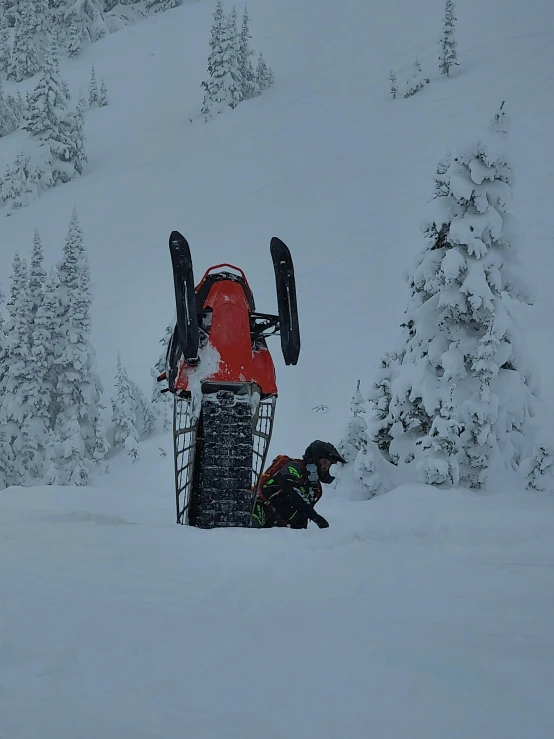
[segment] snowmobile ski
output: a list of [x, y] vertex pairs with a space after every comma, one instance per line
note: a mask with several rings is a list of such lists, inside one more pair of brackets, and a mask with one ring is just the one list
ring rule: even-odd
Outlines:
[[298, 317], [294, 269], [290, 252], [286, 244], [277, 237], [272, 237], [270, 246], [275, 275], [282, 352], [286, 365], [297, 365], [300, 349], [300, 337]]
[[169, 245], [173, 270], [177, 319], [177, 333], [180, 345], [184, 358], [188, 364], [195, 365], [198, 361], [199, 338], [197, 309], [192, 262], [188, 241], [177, 231], [172, 231], [169, 240]]

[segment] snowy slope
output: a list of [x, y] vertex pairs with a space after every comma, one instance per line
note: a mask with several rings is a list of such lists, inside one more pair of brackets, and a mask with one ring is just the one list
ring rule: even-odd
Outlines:
[[[379, 736], [385, 739], [546, 739], [554, 734], [551, 700], [554, 648], [552, 630], [553, 500], [507, 491], [488, 497], [406, 486], [369, 503], [326, 502], [321, 511], [332, 523], [327, 531], [196, 531], [174, 526], [172, 466], [167, 436], [144, 442], [141, 460], [135, 465], [120, 455], [111, 460], [111, 473], [90, 489], [14, 488], [0, 492], [0, 739], [157, 737], [299, 739]], [[395, 347], [407, 294], [403, 276], [422, 244], [418, 226], [432, 192], [435, 162], [470, 133], [483, 128], [504, 98], [513, 123], [511, 139], [517, 181], [515, 210], [523, 230], [522, 256], [540, 299], [521, 319], [542, 374], [545, 397], [554, 406], [549, 380], [552, 355], [553, 210], [553, 9], [547, 0], [458, 2], [460, 73], [450, 81], [437, 79], [436, 60], [443, 4], [440, 0], [330, 3], [249, 0], [254, 45], [274, 69], [277, 83], [261, 96], [205, 125], [198, 119], [213, 4], [199, 0], [130, 27], [91, 46], [81, 58], [61, 64], [72, 91], [87, 87], [91, 63], [107, 82], [112, 105], [86, 114], [90, 164], [83, 178], [50, 191], [28, 208], [0, 220], [0, 278], [5, 292], [15, 248], [29, 255], [34, 228], [40, 228], [49, 262], [58, 260], [72, 209], [76, 205], [90, 254], [94, 293], [93, 336], [100, 372], [109, 395], [119, 349], [132, 378], [149, 391], [149, 372], [174, 305], [166, 237], [176, 227], [189, 237], [198, 279], [209, 265], [228, 260], [245, 269], [261, 311], [273, 311], [276, 305], [268, 239], [276, 234], [289, 243], [296, 265], [302, 338], [300, 365], [285, 369], [273, 342], [280, 392], [272, 451], [298, 455], [315, 436], [335, 441], [358, 377], [366, 387], [382, 353]], [[406, 77], [417, 53], [432, 83], [409, 101], [388, 99], [388, 70]], [[0, 141], [0, 172], [25, 137], [16, 133]]]

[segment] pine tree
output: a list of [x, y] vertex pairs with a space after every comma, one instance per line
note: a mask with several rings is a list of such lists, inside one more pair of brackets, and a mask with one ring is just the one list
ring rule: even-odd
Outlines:
[[250, 49], [249, 42], [251, 38], [249, 26], [250, 20], [246, 4], [245, 6], [242, 21], [239, 50], [239, 69], [242, 82], [242, 99], [250, 99], [260, 94], [260, 90], [256, 80], [256, 75], [251, 61], [251, 57], [254, 52]]
[[521, 269], [513, 240], [512, 219], [508, 211], [512, 196], [513, 174], [506, 155], [508, 121], [502, 107], [485, 135], [452, 159], [446, 170], [440, 165], [441, 180], [425, 230], [426, 245], [410, 280], [412, 294], [404, 324], [405, 347], [390, 370], [390, 382], [379, 423], [391, 438], [387, 450], [392, 461], [415, 459], [423, 480], [455, 485], [457, 464], [461, 484], [481, 488], [500, 465], [511, 471], [523, 460], [529, 436], [529, 406], [534, 399], [516, 328], [511, 317], [509, 300], [529, 302], [529, 294], [519, 275]]
[[395, 99], [398, 97], [399, 92], [396, 75], [393, 70], [390, 70], [389, 76], [390, 82], [390, 93], [392, 98]]
[[439, 67], [440, 71], [444, 76], [449, 77], [453, 66], [459, 66], [457, 59], [457, 43], [454, 36], [454, 28], [456, 20], [454, 0], [446, 0], [445, 4], [444, 25], [443, 36], [440, 42], [441, 48], [441, 54], [439, 57]]
[[256, 71], [256, 81], [258, 86], [260, 90], [264, 90], [268, 88], [273, 82], [273, 73], [266, 63], [263, 56], [260, 51]]
[[99, 106], [99, 94], [96, 77], [95, 68], [92, 64], [91, 73], [89, 88], [89, 108], [93, 108]]
[[116, 380], [115, 384], [116, 395], [112, 402], [112, 422], [114, 426], [114, 444], [123, 445], [129, 455], [136, 459], [138, 455], [138, 444], [140, 435], [136, 426], [137, 420], [135, 408], [135, 399], [133, 393], [133, 389], [125, 369], [118, 353]]

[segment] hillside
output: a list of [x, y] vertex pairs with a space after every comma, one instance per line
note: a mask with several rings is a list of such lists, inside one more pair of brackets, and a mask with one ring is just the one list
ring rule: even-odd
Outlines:
[[[125, 734], [151, 739], [187, 736], [193, 739], [364, 739], [374, 734], [384, 739], [548, 739], [554, 732], [551, 692], [554, 643], [551, 632], [554, 513], [551, 497], [501, 489], [490, 495], [405, 485], [373, 501], [353, 503], [327, 498], [320, 509], [332, 524], [327, 531], [194, 530], [175, 526], [170, 434], [143, 441], [138, 463], [117, 453], [91, 488], [11, 488], [0, 492], [0, 739], [120, 739]], [[554, 361], [552, 211], [554, 172], [551, 137], [554, 120], [554, 10], [547, 0], [458, 2], [459, 71], [450, 81], [438, 77], [437, 62], [443, 0], [329, 3], [249, 0], [253, 41], [276, 73], [273, 87], [205, 125], [199, 117], [213, 5], [199, 0], [132, 25], [91, 45], [80, 58], [62, 61], [61, 70], [73, 93], [87, 87], [92, 63], [107, 83], [111, 104], [86, 113], [89, 165], [81, 178], [52, 190], [8, 218], [0, 208], [0, 283], [6, 293], [14, 251], [29, 255], [35, 227], [41, 231], [48, 265], [57, 261], [75, 204], [90, 255], [93, 290], [93, 340], [108, 405], [119, 351], [133, 380], [149, 393], [151, 368], [174, 309], [167, 236], [175, 228], [189, 238], [198, 279], [210, 265], [228, 261], [244, 268], [260, 310], [270, 312], [276, 307], [269, 241], [276, 234], [290, 245], [296, 268], [302, 343], [299, 366], [285, 367], [273, 342], [280, 395], [271, 453], [299, 454], [314, 437], [336, 441], [358, 378], [366, 390], [382, 354], [396, 346], [408, 291], [404, 277], [423, 243], [419, 227], [432, 192], [436, 162], [471, 133], [482, 130], [504, 99], [512, 122], [511, 147], [516, 179], [514, 212], [521, 226], [521, 256], [538, 300], [518, 315], [550, 407], [554, 407], [549, 365]], [[406, 78], [417, 54], [432, 81], [414, 98], [392, 101], [388, 93], [389, 68]], [[0, 139], [0, 168], [11, 160], [27, 135], [19, 132]]]

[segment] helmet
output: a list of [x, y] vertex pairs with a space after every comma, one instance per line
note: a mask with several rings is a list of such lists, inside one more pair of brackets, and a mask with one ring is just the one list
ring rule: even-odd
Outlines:
[[331, 483], [335, 478], [330, 475], [329, 471], [323, 471], [320, 464], [320, 459], [329, 459], [332, 464], [338, 462], [345, 463], [346, 461], [334, 446], [330, 443], [317, 440], [309, 445], [305, 451], [304, 458], [307, 463], [311, 463], [316, 464], [319, 480], [324, 483]]

